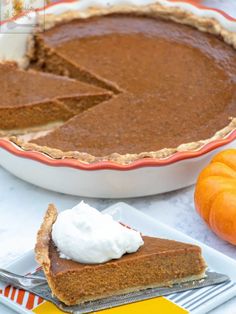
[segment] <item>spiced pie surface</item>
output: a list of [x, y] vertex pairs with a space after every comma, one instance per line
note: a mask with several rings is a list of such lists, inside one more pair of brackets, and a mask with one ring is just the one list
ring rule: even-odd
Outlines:
[[37, 137], [27, 143], [18, 138], [11, 139], [25, 149], [32, 149], [44, 152], [55, 158], [71, 157], [88, 163], [98, 161], [114, 160], [122, 164], [126, 164], [143, 157], [167, 157], [178, 151], [197, 149], [206, 143], [226, 136], [235, 129], [236, 97], [236, 55], [232, 33], [230, 44], [225, 42], [227, 36], [211, 34], [214, 25], [192, 18], [186, 23], [191, 25], [183, 25], [177, 15], [174, 21], [159, 11], [158, 7], [152, 9], [144, 14], [130, 13], [97, 14], [86, 18], [81, 18], [75, 14], [51, 17], [45, 31], [36, 33], [34, 39], [34, 52], [31, 57], [31, 66], [35, 69], [70, 78], [85, 83], [93, 88], [101, 88], [112, 94], [110, 98], [87, 108], [81, 112], [74, 112], [63, 125], [42, 136]]

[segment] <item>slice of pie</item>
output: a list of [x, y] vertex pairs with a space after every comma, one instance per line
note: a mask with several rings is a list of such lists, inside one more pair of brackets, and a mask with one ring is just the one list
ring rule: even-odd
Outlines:
[[69, 78], [41, 72], [19, 70], [16, 65], [12, 63], [1, 63], [0, 68], [1, 91], [0, 94], [0, 130], [31, 128], [40, 125], [45, 125], [50, 122], [63, 121], [67, 120], [74, 115], [111, 97], [111, 93], [100, 88], [83, 83]]
[[201, 250], [198, 246], [169, 240], [143, 236], [144, 244], [136, 253], [123, 255], [120, 259], [114, 260], [101, 264], [83, 264], [66, 259], [60, 258], [58, 251], [53, 242], [51, 236], [52, 227], [57, 218], [57, 211], [54, 205], [49, 205], [45, 218], [38, 233], [37, 242], [35, 250], [38, 263], [42, 266], [44, 271], [53, 295], [63, 302], [68, 305], [72, 305], [111, 296], [140, 290], [152, 287], [171, 285], [175, 283], [199, 279], [204, 277], [206, 265], [201, 255]]

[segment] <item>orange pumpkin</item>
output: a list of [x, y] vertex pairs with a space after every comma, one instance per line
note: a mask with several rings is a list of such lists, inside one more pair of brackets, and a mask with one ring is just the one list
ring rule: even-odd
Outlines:
[[200, 174], [197, 181], [194, 196], [196, 209], [210, 227], [218, 236], [236, 246], [236, 149], [228, 149], [217, 154], [210, 163]]

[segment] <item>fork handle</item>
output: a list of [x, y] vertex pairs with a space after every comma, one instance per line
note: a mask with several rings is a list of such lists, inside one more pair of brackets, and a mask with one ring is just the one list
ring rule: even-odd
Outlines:
[[2, 281], [8, 284], [10, 284], [18, 288], [30, 288], [46, 283], [46, 279], [44, 277], [29, 275], [31, 276], [25, 276], [19, 275], [3, 269], [0, 269], [0, 281]]

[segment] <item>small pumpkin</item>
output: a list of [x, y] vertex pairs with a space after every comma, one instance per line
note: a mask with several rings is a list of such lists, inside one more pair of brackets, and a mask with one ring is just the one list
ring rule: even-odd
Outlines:
[[194, 199], [196, 208], [199, 213], [212, 230], [214, 232], [221, 238], [235, 245], [236, 245], [236, 149], [228, 149], [217, 154], [207, 166], [203, 169], [198, 178], [196, 185]]

